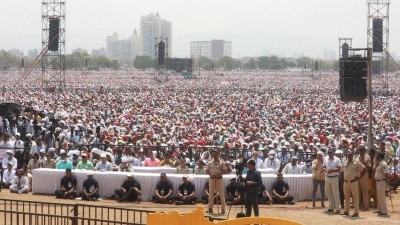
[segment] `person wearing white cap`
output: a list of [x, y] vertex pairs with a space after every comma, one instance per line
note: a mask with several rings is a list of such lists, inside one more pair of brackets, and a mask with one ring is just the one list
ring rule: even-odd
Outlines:
[[67, 159], [67, 154], [65, 150], [63, 149], [61, 149], [60, 152], [60, 157], [56, 165], [56, 169], [62, 169], [64, 170], [68, 168], [73, 169], [73, 165], [72, 162]]
[[297, 156], [292, 156], [291, 161], [291, 163], [286, 164], [282, 171], [282, 174], [302, 174], [302, 168], [301, 166], [297, 164]]
[[264, 167], [267, 168], [274, 169], [277, 173], [280, 169], [280, 164], [281, 164], [280, 160], [275, 157], [276, 154], [274, 150], [270, 150], [268, 154], [268, 159], [265, 159], [264, 163]]
[[316, 194], [319, 186], [319, 188], [321, 195], [321, 207], [323, 208], [325, 207], [324, 203], [325, 199], [325, 174], [323, 168], [324, 154], [321, 150], [317, 152], [317, 158], [312, 162], [313, 176], [312, 174], [313, 182], [312, 200], [313, 204], [312, 207], [315, 207]]
[[16, 172], [14, 168], [13, 170], [13, 166], [12, 162], [8, 162], [7, 167], [7, 169], [3, 172], [2, 183], [3, 187], [8, 188], [11, 184]]
[[13, 157], [13, 151], [9, 149], [9, 150], [6, 151], [6, 154], [2, 161], [2, 167], [3, 171], [7, 169], [7, 165], [10, 161], [12, 163], [14, 171], [15, 170], [16, 170], [18, 166], [17, 158]]
[[102, 153], [100, 156], [100, 161], [96, 163], [95, 170], [103, 172], [108, 171], [113, 171], [113, 167], [111, 163], [107, 161], [107, 157], [106, 153]]
[[132, 167], [129, 161], [128, 157], [124, 156], [121, 160], [122, 162], [118, 167], [118, 171], [121, 172], [134, 172]]
[[17, 132], [15, 135], [15, 140], [13, 144], [15, 149], [17, 150], [15, 151], [18, 151], [22, 149], [22, 153], [24, 149], [25, 148], [24, 143], [20, 138], [20, 133]]

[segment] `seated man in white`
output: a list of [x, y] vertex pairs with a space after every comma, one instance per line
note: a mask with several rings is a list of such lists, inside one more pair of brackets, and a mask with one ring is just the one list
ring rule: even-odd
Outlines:
[[286, 164], [282, 171], [282, 174], [302, 174], [302, 166], [298, 165], [297, 162], [297, 156], [293, 156], [291, 159], [291, 163]]
[[10, 187], [10, 192], [13, 193], [20, 193], [18, 194], [24, 193], [28, 193], [30, 189], [29, 184], [28, 177], [23, 175], [23, 171], [24, 170], [18, 169]]
[[6, 171], [4, 169], [2, 183], [4, 188], [9, 188], [9, 187], [12, 183], [13, 180], [15, 176], [15, 172], [17, 172], [13, 169], [13, 165], [12, 162], [8, 162]]
[[280, 160], [276, 158], [276, 154], [274, 150], [270, 150], [268, 154], [268, 158], [264, 160], [264, 166], [265, 168], [269, 168], [273, 169], [278, 172], [280, 170], [280, 166], [281, 164]]

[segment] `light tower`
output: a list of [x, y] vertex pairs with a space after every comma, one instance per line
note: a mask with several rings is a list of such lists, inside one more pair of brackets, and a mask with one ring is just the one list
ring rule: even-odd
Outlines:
[[54, 88], [61, 89], [65, 88], [65, 36], [66, 14], [66, 0], [43, 0], [42, 3], [42, 50], [43, 54], [42, 61], [42, 86], [46, 88]]
[[389, 58], [391, 57], [389, 53], [389, 12], [390, 0], [367, 0], [368, 8], [368, 17], [367, 40], [367, 44], [369, 48], [372, 48], [372, 72], [375, 78], [377, 78], [382, 81], [383, 87], [388, 93], [389, 67]]

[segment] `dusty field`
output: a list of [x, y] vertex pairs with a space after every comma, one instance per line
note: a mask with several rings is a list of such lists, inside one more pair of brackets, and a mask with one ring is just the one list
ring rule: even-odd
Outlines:
[[[360, 213], [360, 218], [353, 219], [349, 217], [323, 213], [324, 209], [319, 208], [311, 209], [311, 202], [298, 202], [294, 205], [289, 205], [279, 206], [275, 205], [269, 206], [264, 205], [260, 207], [260, 215], [266, 217], [277, 217], [297, 221], [306, 224], [336, 224], [356, 224], [360, 223], [365, 224], [377, 224], [381, 225], [388, 224], [400, 224], [400, 194], [393, 194], [392, 196], [395, 213], [391, 213], [391, 204], [388, 198], [388, 206], [390, 213], [390, 215], [386, 217], [380, 217], [373, 213], [373, 210]], [[113, 200], [103, 200], [96, 202], [85, 202], [77, 200], [59, 200], [54, 197], [55, 196], [27, 194], [20, 195], [14, 194], [10, 194], [8, 190], [3, 189], [0, 194], [0, 199], [11, 199], [28, 200], [45, 202], [68, 203], [75, 204], [73, 203], [87, 204], [134, 209], [151, 210], [164, 212], [168, 211], [177, 210], [183, 213], [191, 211], [199, 206], [203, 204], [198, 204], [194, 206], [161, 205], [148, 202], [141, 202], [140, 204], [126, 203], [119, 203]], [[234, 218], [240, 210], [240, 206], [233, 206], [229, 218]], [[0, 220], [0, 225], [4, 224], [1, 218]], [[215, 206], [214, 212], [217, 210]], [[354, 212], [350, 211], [350, 215]], [[4, 208], [1, 205], [0, 208]]]

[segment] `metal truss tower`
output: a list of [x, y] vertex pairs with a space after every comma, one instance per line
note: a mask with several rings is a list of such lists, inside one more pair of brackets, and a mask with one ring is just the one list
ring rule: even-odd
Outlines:
[[41, 10], [42, 8], [42, 50], [43, 54], [42, 61], [42, 86], [45, 88], [65, 89], [65, 36], [66, 14], [66, 0], [43, 0]]
[[[378, 80], [382, 81], [382, 86], [388, 94], [389, 76], [389, 58], [391, 58], [389, 51], [389, 12], [390, 0], [367, 0], [368, 8], [368, 16], [367, 45], [369, 48], [373, 48], [372, 61], [372, 68], [375, 80], [374, 84], [375, 83], [380, 83], [376, 81]], [[378, 33], [381, 34], [377, 36], [374, 32], [374, 27], [376, 24], [380, 24]], [[375, 47], [378, 45], [382, 45], [381, 49]]]

